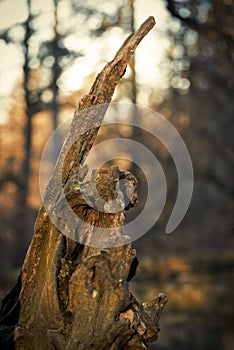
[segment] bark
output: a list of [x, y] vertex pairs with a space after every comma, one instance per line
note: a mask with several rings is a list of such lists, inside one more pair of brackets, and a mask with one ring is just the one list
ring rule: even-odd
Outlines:
[[[21, 274], [15, 286], [3, 301], [0, 317], [0, 341], [1, 349], [34, 350], [55, 349], [59, 350], [116, 349], [144, 349], [157, 338], [159, 329], [158, 318], [167, 300], [166, 294], [160, 294], [155, 300], [140, 304], [132, 294], [128, 284], [135, 274], [138, 263], [135, 250], [129, 244], [125, 244], [127, 239], [122, 229], [125, 219], [124, 210], [108, 214], [108, 207], [103, 206], [103, 212], [93, 209], [90, 203], [86, 203], [82, 195], [82, 190], [89, 189], [91, 203], [97, 201], [96, 188], [102, 199], [106, 201], [118, 198], [117, 204], [126, 209], [137, 204], [137, 180], [130, 173], [120, 170], [115, 166], [107, 170], [93, 171], [90, 181], [83, 181], [86, 171], [85, 167], [81, 168], [92, 146], [116, 85], [124, 73], [127, 65], [138, 44], [154, 25], [154, 17], [149, 17], [136, 33], [129, 36], [112, 61], [108, 63], [97, 77], [88, 95], [84, 96], [75, 112], [68, 137], [63, 146], [55, 169], [46, 191], [44, 205], [40, 210], [36, 221], [34, 235], [23, 265]], [[84, 220], [76, 226], [70, 228], [70, 214], [65, 205], [66, 200], [74, 213]], [[53, 223], [64, 221], [65, 226], [71, 235], [63, 235]], [[130, 188], [118, 187], [118, 179], [127, 178], [131, 184]], [[93, 238], [100, 243], [101, 249], [89, 245]], [[99, 109], [89, 109], [90, 106], [106, 104]], [[103, 234], [105, 227], [109, 227], [109, 235]], [[58, 191], [62, 180], [62, 191]], [[113, 244], [115, 248], [105, 248]], [[88, 127], [88, 131], [81, 133]], [[86, 224], [90, 224], [88, 231]], [[79, 181], [77, 176], [79, 171]]]

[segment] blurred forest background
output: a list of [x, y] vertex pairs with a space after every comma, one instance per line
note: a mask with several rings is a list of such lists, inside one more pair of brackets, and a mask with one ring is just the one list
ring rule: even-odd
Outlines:
[[[183, 137], [191, 155], [195, 178], [193, 198], [187, 215], [173, 234], [165, 235], [164, 230], [177, 193], [177, 178], [173, 162], [161, 144], [157, 146], [155, 151], [167, 177], [168, 195], [166, 206], [158, 223], [145, 235], [133, 244], [137, 249], [140, 262], [139, 272], [132, 283], [132, 289], [140, 300], [154, 298], [157, 292], [164, 291], [169, 295], [169, 302], [162, 317], [159, 341], [151, 349], [229, 350], [233, 348], [234, 338], [233, 326], [234, 322], [233, 292], [234, 288], [234, 214], [234, 183], [233, 179], [234, 157], [233, 150], [234, 136], [234, 4], [232, 0], [121, 0], [114, 2], [106, 0], [88, 0], [84, 2], [77, 0], [0, 0], [0, 245], [0, 295], [1, 299], [12, 284], [18, 274], [33, 233], [33, 224], [41, 201], [38, 180], [38, 174], [41, 154], [49, 136], [61, 122], [72, 115], [80, 97], [87, 92], [96, 74], [113, 55], [127, 35], [150, 15], [156, 18], [156, 27], [141, 44], [114, 96], [115, 101], [133, 102], [157, 110], [174, 125]], [[147, 145], [148, 140], [143, 133], [140, 140]]]

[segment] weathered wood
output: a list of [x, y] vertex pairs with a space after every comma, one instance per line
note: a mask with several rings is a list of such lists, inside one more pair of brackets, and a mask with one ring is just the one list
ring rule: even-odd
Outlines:
[[[159, 329], [158, 320], [160, 312], [166, 302], [166, 296], [161, 294], [153, 302], [140, 304], [134, 297], [130, 291], [128, 284], [135, 274], [137, 263], [136, 253], [129, 244], [125, 245], [125, 236], [122, 228], [125, 220], [124, 209], [110, 214], [106, 208], [101, 213], [84, 201], [81, 189], [87, 187], [91, 190], [90, 200], [97, 201], [95, 188], [105, 201], [117, 198], [123, 208], [127, 209], [125, 203], [126, 191], [117, 188], [119, 179], [127, 177], [132, 184], [132, 191], [127, 191], [130, 202], [127, 207], [135, 206], [137, 200], [136, 195], [137, 180], [130, 174], [113, 167], [108, 170], [101, 170], [94, 172], [89, 182], [77, 181], [77, 175], [93, 144], [116, 85], [124, 73], [127, 65], [138, 44], [154, 25], [154, 17], [149, 17], [136, 33], [129, 36], [111, 62], [107, 64], [97, 77], [88, 95], [84, 96], [75, 112], [68, 136], [62, 148], [55, 170], [47, 188], [44, 200], [45, 205], [40, 210], [35, 225], [34, 235], [23, 265], [21, 274], [16, 286], [4, 300], [0, 317], [0, 341], [1, 349], [35, 350], [54, 349], [60, 350], [119, 349], [144, 349], [157, 338]], [[67, 200], [73, 212], [82, 219], [78, 224], [71, 227], [68, 214], [64, 202]], [[55, 220], [64, 220], [67, 228], [70, 232], [69, 237], [62, 234], [50, 219], [51, 214]], [[105, 248], [105, 243], [102, 249], [89, 246], [94, 236], [102, 244], [108, 241], [107, 246], [117, 246], [114, 248]], [[103, 232], [106, 227], [110, 229], [107, 237]], [[103, 104], [99, 109], [89, 107]], [[58, 191], [61, 187], [61, 181], [63, 191]], [[88, 230], [86, 223], [90, 225]]]

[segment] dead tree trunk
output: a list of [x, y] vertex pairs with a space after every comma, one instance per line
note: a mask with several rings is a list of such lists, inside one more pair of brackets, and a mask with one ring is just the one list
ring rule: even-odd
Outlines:
[[[17, 283], [3, 301], [0, 317], [0, 349], [35, 350], [53, 349], [62, 350], [100, 349], [99, 350], [144, 349], [157, 338], [159, 329], [158, 318], [167, 298], [161, 293], [155, 300], [141, 304], [137, 301], [129, 290], [128, 283], [134, 276], [137, 264], [136, 252], [132, 249], [131, 244], [124, 245], [125, 237], [120, 228], [124, 223], [124, 211], [119, 211], [114, 214], [99, 212], [87, 204], [82, 197], [81, 188], [87, 186], [95, 198], [95, 188], [97, 187], [104, 200], [116, 198], [116, 184], [120, 178], [128, 178], [132, 185], [132, 192], [125, 191], [125, 195], [119, 196], [119, 201], [123, 201], [127, 194], [129, 198], [131, 206], [135, 206], [137, 181], [132, 175], [113, 167], [108, 170], [94, 171], [89, 182], [81, 182], [76, 180], [78, 172], [92, 146], [117, 83], [124, 73], [127, 65], [138, 44], [154, 25], [154, 18], [150, 16], [135, 34], [130, 35], [112, 60], [97, 77], [88, 95], [84, 96], [75, 112], [69, 134], [64, 144], [52, 178], [47, 188], [44, 202], [47, 208], [53, 207], [50, 214], [42, 205], [35, 224], [35, 231]], [[59, 216], [65, 197], [74, 212], [91, 225], [89, 230], [82, 224], [74, 231], [79, 237], [79, 243], [60, 232], [51, 220], [51, 214]], [[115, 242], [115, 248], [96, 248], [88, 245], [91, 236], [95, 234], [94, 226], [99, 228], [100, 240], [103, 240], [102, 227], [110, 227], [109, 236], [103, 238]], [[63, 193], [58, 193], [58, 185], [62, 178]], [[90, 110], [89, 107], [105, 103], [104, 107]], [[74, 142], [73, 136], [79, 132], [81, 136]], [[81, 129], [87, 126], [89, 131], [82, 134]], [[69, 222], [69, 218], [65, 215], [65, 221]]]

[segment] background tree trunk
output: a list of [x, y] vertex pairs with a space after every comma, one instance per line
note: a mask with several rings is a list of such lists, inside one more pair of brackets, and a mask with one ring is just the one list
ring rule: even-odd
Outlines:
[[[123, 210], [113, 214], [97, 211], [84, 202], [80, 189], [87, 186], [92, 194], [91, 201], [97, 201], [95, 192], [96, 186], [104, 200], [116, 199], [118, 179], [126, 178], [132, 183], [132, 192], [122, 189], [118, 190], [118, 199], [124, 208], [124, 199], [127, 193], [131, 206], [135, 206], [137, 181], [131, 174], [112, 167], [108, 170], [94, 171], [89, 182], [77, 181], [78, 174], [92, 146], [117, 84], [124, 73], [127, 65], [138, 44], [154, 25], [154, 17], [149, 17], [135, 34], [129, 36], [112, 61], [106, 65], [95, 81], [88, 95], [84, 96], [75, 112], [68, 137], [62, 148], [55, 170], [46, 190], [44, 205], [40, 210], [36, 221], [34, 235], [23, 265], [21, 274], [15, 286], [3, 301], [0, 317], [0, 341], [1, 349], [37, 350], [50, 349], [65, 350], [100, 349], [144, 349], [157, 338], [159, 329], [158, 321], [160, 312], [167, 300], [166, 295], [161, 294], [151, 302], [139, 303], [129, 290], [128, 283], [134, 276], [138, 262], [131, 244], [125, 244], [127, 238], [122, 231], [125, 217]], [[65, 198], [75, 213], [91, 226], [88, 231], [85, 224], [81, 224], [73, 230], [69, 225], [69, 214], [64, 212]], [[79, 238], [63, 235], [52, 222], [65, 218], [69, 230]], [[88, 245], [93, 237], [97, 239], [101, 248], [92, 247]], [[102, 231], [102, 226], [110, 229], [108, 237]], [[59, 192], [61, 178], [63, 190]], [[101, 107], [90, 109], [94, 105], [101, 105]], [[108, 246], [115, 246], [115, 248], [105, 248]]]

